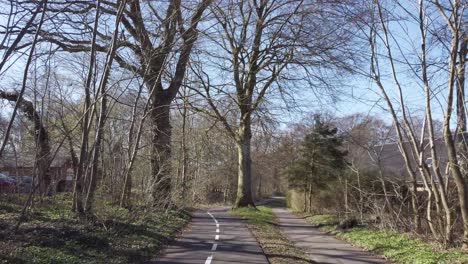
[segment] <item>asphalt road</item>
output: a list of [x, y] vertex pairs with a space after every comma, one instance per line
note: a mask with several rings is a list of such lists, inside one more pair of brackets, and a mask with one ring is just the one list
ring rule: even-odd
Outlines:
[[280, 228], [290, 241], [294, 241], [294, 245], [304, 250], [309, 256], [312, 261], [322, 264], [361, 264], [382, 263], [386, 263], [385, 259], [372, 255], [371, 253], [364, 251], [334, 237], [312, 226], [304, 219], [293, 214], [284, 208], [274, 208], [273, 211], [276, 215], [279, 221]]
[[269, 263], [262, 250], [251, 233], [246, 226], [243, 220], [227, 213], [228, 208], [222, 208], [206, 211], [200, 210], [194, 213], [190, 229], [183, 233], [181, 237], [175, 241], [162, 252], [158, 258], [150, 263], [182, 264], [201, 263], [209, 264], [228, 263], [265, 264]]

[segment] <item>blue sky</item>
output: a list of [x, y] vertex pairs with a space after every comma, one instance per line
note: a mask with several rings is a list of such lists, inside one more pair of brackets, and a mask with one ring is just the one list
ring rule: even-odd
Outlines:
[[[335, 114], [340, 117], [355, 113], [368, 113], [372, 115], [377, 115], [391, 122], [385, 104], [381, 99], [380, 92], [370, 79], [356, 75], [346, 75], [341, 81], [345, 86], [340, 89], [337, 103], [326, 100], [319, 102], [317, 95], [312, 92], [308, 91], [301, 92], [296, 99], [301, 108], [288, 113], [282, 113], [277, 117], [281, 123], [296, 122], [313, 112], [327, 111]], [[422, 114], [424, 98], [420, 82], [415, 80], [408, 68], [400, 64], [396, 66], [399, 78], [403, 85], [404, 89], [404, 97], [408, 106], [413, 114]], [[394, 35], [392, 44], [395, 57], [400, 58], [399, 52], [394, 44], [398, 43], [403, 52], [409, 54], [413, 53], [415, 46], [419, 45], [420, 39], [418, 30], [413, 21], [409, 20], [401, 24], [391, 23], [390, 28]], [[14, 64], [5, 75], [0, 76], [0, 85], [4, 88], [19, 88], [19, 86], [10, 85], [20, 81], [24, 65], [24, 58], [15, 62]], [[443, 110], [437, 105], [437, 100], [444, 101], [445, 94], [441, 94], [436, 97], [433, 104], [434, 110], [434, 118], [441, 119], [443, 115]], [[393, 81], [387, 76], [384, 81], [385, 86], [389, 88], [390, 94], [394, 99], [396, 96]], [[435, 83], [442, 82], [445, 74], [440, 72], [440, 76], [435, 78]], [[432, 55], [440, 54], [441, 51], [432, 51]], [[414, 11], [414, 5], [409, 5], [408, 8]], [[397, 7], [395, 14], [402, 13]], [[388, 67], [383, 66], [383, 70], [388, 72]], [[63, 57], [61, 62], [66, 63]]]

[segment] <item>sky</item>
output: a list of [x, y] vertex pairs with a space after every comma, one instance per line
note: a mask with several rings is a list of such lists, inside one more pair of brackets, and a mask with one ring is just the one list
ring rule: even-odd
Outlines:
[[[344, 84], [338, 92], [337, 101], [331, 102], [328, 98], [319, 100], [320, 92], [304, 91], [296, 98], [300, 108], [289, 112], [278, 112], [277, 117], [281, 127], [287, 127], [287, 123], [297, 122], [309, 116], [314, 112], [329, 112], [341, 117], [355, 113], [367, 113], [371, 115], [376, 115], [391, 123], [391, 119], [378, 89], [372, 81], [365, 77], [354, 75], [344, 75], [340, 81]], [[414, 44], [419, 44], [419, 34], [418, 29], [414, 23], [410, 19], [402, 24], [391, 23], [390, 29], [394, 37], [391, 41], [395, 57], [401, 58], [400, 50], [396, 48], [397, 42], [402, 52], [407, 53], [414, 53]], [[398, 76], [404, 87], [404, 97], [408, 106], [413, 114], [422, 114], [424, 99], [420, 82], [415, 80], [409, 71], [407, 67], [399, 67], [403, 65], [397, 65]], [[24, 64], [24, 58], [14, 61], [6, 74], [0, 75], [0, 86], [9, 88], [13, 87], [17, 88], [23, 72]], [[434, 99], [434, 117], [440, 120], [443, 116], [443, 111], [437, 104], [437, 100], [444, 101], [444, 95], [437, 95]], [[393, 82], [388, 74], [383, 80], [385, 86], [389, 88], [391, 96], [395, 99], [396, 95]], [[3, 116], [8, 110], [4, 103], [0, 103]], [[404, 13], [396, 7], [394, 15], [401, 15]], [[383, 63], [382, 69], [388, 73], [388, 64]], [[441, 72], [440, 76], [443, 80], [445, 74]], [[370, 68], [365, 63], [364, 68]], [[415, 8], [411, 4], [408, 8]], [[436, 55], [438, 51], [432, 51]], [[434, 82], [439, 82], [436, 78]]]

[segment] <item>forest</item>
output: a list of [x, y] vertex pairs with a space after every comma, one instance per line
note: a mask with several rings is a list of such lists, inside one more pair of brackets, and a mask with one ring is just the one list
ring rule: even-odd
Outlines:
[[[197, 210], [227, 207], [231, 214], [251, 218], [271, 216], [265, 223], [252, 220], [247, 224], [271, 263], [303, 263], [298, 260], [277, 260], [262, 232], [272, 222], [281, 223], [275, 198], [284, 197], [283, 205], [319, 227], [396, 263], [468, 263], [468, 172], [467, 113], [465, 91], [466, 65], [468, 54], [468, 0], [462, 0], [119, 0], [0, 0], [0, 263], [148, 263], [188, 224], [196, 222]], [[406, 239], [427, 245], [428, 252], [406, 257], [403, 253], [390, 253], [362, 238], [361, 230], [370, 230], [384, 241], [386, 233], [404, 234]], [[282, 229], [277, 235], [291, 245], [297, 242]], [[304, 250], [292, 245], [288, 254]], [[415, 249], [398, 240], [398, 247]], [[424, 254], [435, 255], [433, 260], [425, 260]], [[322, 263], [312, 258], [307, 263]]]

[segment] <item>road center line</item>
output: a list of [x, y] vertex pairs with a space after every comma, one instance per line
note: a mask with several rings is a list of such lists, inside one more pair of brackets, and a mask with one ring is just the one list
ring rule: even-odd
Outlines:
[[[219, 224], [216, 218], [208, 211], [207, 213], [214, 221], [216, 225], [216, 233], [220, 233]], [[213, 254], [209, 256], [208, 257], [205, 262], [205, 264], [211, 264], [211, 262], [213, 258]], [[216, 251], [218, 245], [217, 243], [213, 243], [211, 250], [212, 251]], [[218, 241], [219, 239], [219, 234], [216, 234], [215, 237], [215, 241]]]
[[205, 264], [211, 264], [211, 263], [213, 256], [214, 255], [211, 255], [206, 259]]

